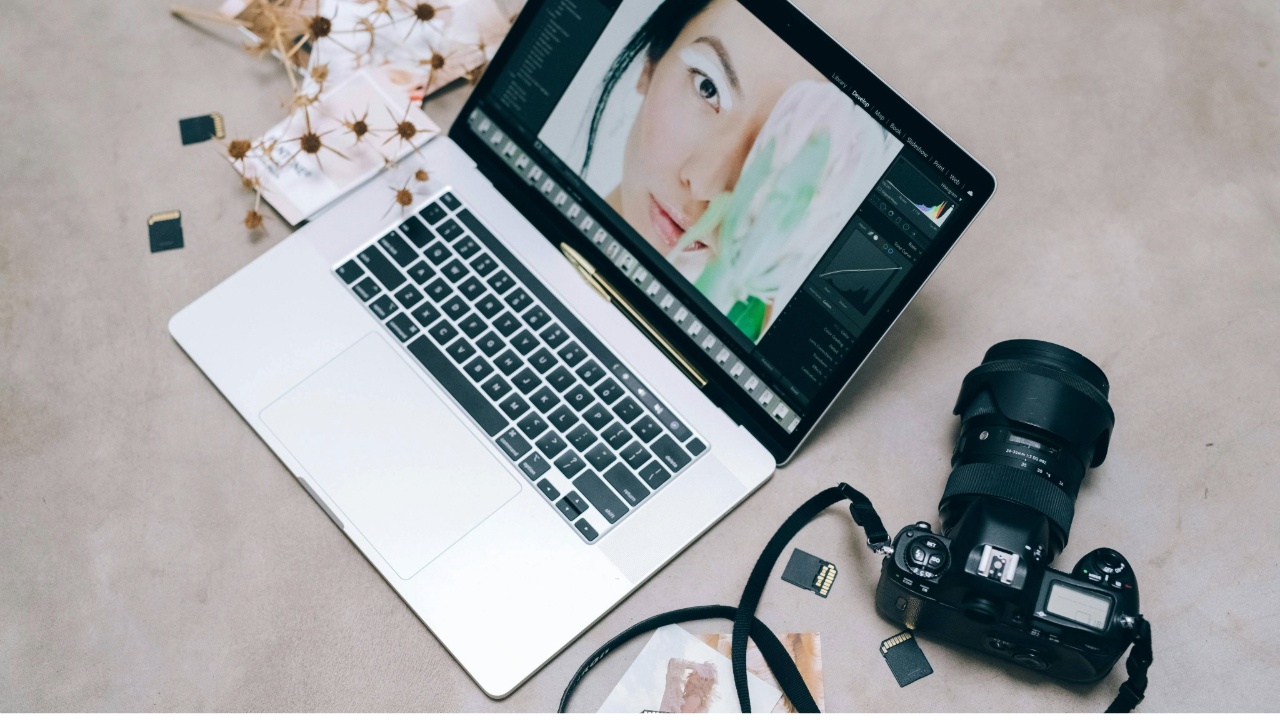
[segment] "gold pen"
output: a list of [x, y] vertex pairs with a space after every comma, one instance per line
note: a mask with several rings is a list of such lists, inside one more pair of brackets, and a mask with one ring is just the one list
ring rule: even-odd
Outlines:
[[593, 289], [608, 301], [615, 305], [673, 361], [699, 388], [706, 387], [707, 380], [652, 324], [606, 280], [596, 273], [594, 266], [568, 244], [562, 242], [560, 246], [561, 252]]

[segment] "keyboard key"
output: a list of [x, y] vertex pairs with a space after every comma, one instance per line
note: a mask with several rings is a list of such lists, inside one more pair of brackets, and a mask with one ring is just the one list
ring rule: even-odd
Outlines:
[[546, 348], [541, 348], [528, 358], [531, 365], [539, 372], [544, 374], [557, 364], [555, 358]]
[[643, 468], [639, 470], [639, 475], [651, 488], [656, 489], [673, 476], [666, 470], [658, 460], [654, 460]]
[[417, 216], [412, 216], [399, 226], [400, 231], [418, 248], [422, 248], [434, 238], [434, 234], [429, 229]]
[[468, 268], [459, 261], [456, 258], [444, 266], [441, 271], [451, 282], [458, 283], [461, 279], [469, 274]]
[[457, 363], [461, 364], [471, 357], [475, 352], [474, 348], [464, 339], [460, 338], [451, 345], [445, 350]]
[[689, 463], [690, 457], [676, 441], [665, 435], [650, 445], [654, 453], [673, 473], [677, 472]]
[[699, 439], [696, 438], [686, 444], [686, 448], [691, 455], [695, 457], [699, 456], [702, 452], [706, 450], [706, 445]]
[[579, 424], [575, 427], [565, 434], [570, 443], [580, 452], [593, 445], [596, 441], [596, 437], [584, 424]]
[[683, 442], [689, 440], [692, 436], [692, 432], [672, 413], [668, 411], [663, 418], [663, 422], [666, 428], [678, 441]]
[[592, 527], [585, 518], [579, 518], [574, 524], [574, 526], [580, 533], [584, 537], [587, 542], [592, 542], [598, 537], [598, 533]]
[[533, 302], [524, 289], [518, 289], [506, 297], [506, 302], [518, 313], [522, 312]]
[[611, 405], [624, 395], [620, 386], [611, 378], [607, 378], [593, 389], [597, 396], [607, 404]]
[[491, 318], [499, 312], [503, 310], [503, 305], [494, 295], [490, 294], [476, 301], [475, 306], [486, 318]]
[[624, 423], [630, 424], [634, 419], [642, 414], [642, 410], [639, 406], [633, 399], [628, 397], [616, 405], [613, 409], [616, 414], [621, 418]]
[[[540, 477], [548, 471], [551, 467], [547, 460], [536, 453], [532, 453], [519, 462], [518, 466], [531, 481]], [[543, 480], [538, 485], [539, 489], [546, 495], [547, 491], [543, 486], [544, 483], [550, 485], [549, 481]], [[556, 495], [547, 495], [553, 500], [558, 493], [552, 485], [551, 490]]]
[[615, 455], [602, 443], [598, 443], [583, 453], [585, 458], [597, 471], [602, 471], [616, 460]]
[[[559, 496], [559, 492], [548, 480], [544, 479], [537, 482], [537, 488], [550, 500], [554, 501]], [[541, 461], [545, 463], [545, 460]]]
[[661, 434], [661, 428], [650, 416], [646, 416], [632, 426], [632, 429], [641, 440], [645, 443], [650, 443]]
[[548, 419], [559, 431], [564, 432], [577, 423], [578, 418], [568, 407], [561, 405], [547, 414]]
[[420, 285], [425, 283], [435, 275], [435, 271], [424, 261], [420, 261], [408, 269], [408, 273], [411, 278]]
[[647, 497], [650, 493], [628, 469], [621, 464], [617, 464], [604, 473], [604, 478], [630, 505], [634, 506]]
[[536, 306], [523, 315], [525, 322], [536, 331], [543, 327], [551, 318], [541, 306]]
[[527, 355], [537, 347], [537, 342], [535, 337], [526, 330], [521, 332], [511, 339], [511, 345], [522, 355]]
[[388, 291], [394, 291], [406, 281], [405, 277], [386, 257], [376, 246], [370, 246], [356, 256], [369, 272], [378, 279]]
[[517, 460], [531, 449], [531, 445], [517, 432], [515, 428], [510, 428], [496, 438], [499, 445], [512, 461]]
[[[595, 385], [604, 375], [604, 370], [592, 359], [576, 369], [578, 375], [588, 387]], [[561, 350], [562, 356], [564, 351]]]
[[548, 327], [539, 333], [545, 342], [554, 349], [564, 342], [569, 337], [558, 324], [553, 324]]
[[431, 328], [428, 332], [438, 344], [443, 345], [449, 342], [458, 335], [458, 331], [446, 320], [440, 322]]
[[500, 295], [504, 294], [515, 285], [514, 281], [504, 269], [488, 279], [490, 286]]
[[602, 436], [607, 443], [615, 450], [620, 448], [632, 439], [631, 433], [621, 423], [615, 422], [602, 432]]
[[427, 370], [477, 423], [488, 435], [494, 436], [507, 426], [507, 421], [498, 411], [438, 349], [424, 338], [419, 338], [408, 345], [408, 349], [423, 365]]
[[490, 331], [478, 340], [476, 342], [478, 348], [488, 357], [492, 357], [505, 348], [505, 344], [496, 333]]
[[481, 248], [471, 236], [465, 236], [454, 244], [454, 249], [463, 259], [468, 259], [475, 255]]
[[521, 431], [530, 439], [535, 439], [541, 435], [548, 427], [547, 423], [536, 413], [531, 412], [526, 415], [518, 424]]
[[420, 215], [429, 223], [433, 225], [437, 224], [444, 219], [447, 215], [446, 211], [438, 203], [433, 202], [420, 211]]
[[454, 220], [450, 219], [436, 228], [436, 231], [447, 240], [452, 241], [463, 233], [463, 229]]
[[476, 313], [472, 313], [458, 322], [458, 328], [469, 337], [473, 339], [486, 330], [487, 326], [481, 318]]
[[567, 369], [562, 366], [557, 366], [555, 370], [547, 375], [548, 382], [559, 392], [563, 392], [576, 381], [573, 375]]
[[441, 317], [441, 313], [430, 302], [424, 302], [411, 313], [415, 320], [423, 327], [430, 327], [435, 321]]
[[558, 396], [553, 393], [550, 388], [543, 386], [534, 392], [529, 399], [540, 412], [546, 413], [559, 402]]
[[568, 367], [573, 368], [584, 359], [587, 357], [586, 352], [575, 342], [571, 342], [558, 350], [558, 354]]
[[457, 200], [453, 194], [448, 192], [440, 197], [439, 201], [451, 210], [456, 210], [461, 206], [461, 202]]
[[566, 451], [554, 461], [555, 466], [563, 473], [566, 478], [572, 478], [586, 467], [585, 463], [577, 454], [572, 451]]
[[529, 410], [530, 406], [519, 394], [512, 393], [499, 404], [499, 408], [510, 418], [514, 420], [522, 416], [525, 412]]
[[391, 329], [401, 342], [407, 342], [420, 332], [418, 326], [407, 316], [402, 313], [394, 316], [386, 323], [387, 327]]
[[497, 267], [497, 263], [487, 254], [482, 254], [469, 263], [475, 273], [482, 278], [486, 276]]
[[508, 312], [501, 315], [493, 321], [493, 325], [503, 337], [510, 337], [514, 332], [520, 328], [519, 322], [514, 315]]
[[363, 301], [367, 302], [380, 293], [380, 288], [375, 280], [371, 277], [366, 277], [352, 287], [354, 291]]
[[539, 377], [530, 368], [526, 368], [512, 378], [513, 383], [523, 394], [527, 395], [537, 388], [541, 381]]
[[457, 320], [468, 312], [469, 308], [465, 302], [461, 297], [455, 295], [441, 303], [441, 308], [452, 320]]
[[363, 268], [353, 259], [336, 268], [336, 272], [341, 279], [348, 284], [352, 283], [360, 277], [364, 272]]
[[566, 392], [565, 397], [566, 401], [576, 410], [581, 411], [591, 403], [595, 399], [585, 387], [578, 385]]
[[477, 356], [467, 362], [463, 367], [464, 371], [476, 382], [480, 382], [493, 373], [493, 368], [484, 358]]
[[633, 469], [638, 468], [644, 464], [652, 457], [642, 444], [637, 441], [634, 441], [620, 452], [621, 456]]
[[576, 489], [612, 524], [621, 519], [628, 511], [628, 506], [612, 492], [594, 472], [588, 471], [572, 483]]
[[439, 302], [450, 295], [452, 291], [451, 287], [441, 278], [437, 279], [425, 287], [427, 293], [434, 301]]
[[468, 276], [463, 282], [458, 285], [458, 290], [469, 300], [473, 301], [479, 296], [484, 293], [486, 289], [483, 283], [477, 278], [473, 276]]
[[520, 368], [522, 363], [518, 356], [512, 351], [508, 350], [498, 357], [494, 361], [499, 370], [504, 374], [509, 376]]
[[550, 457], [554, 458], [568, 446], [561, 437], [553, 431], [548, 431], [542, 437], [537, 440], [536, 444], [540, 451]]
[[423, 296], [413, 284], [406, 284], [404, 287], [395, 293], [396, 300], [406, 309], [411, 309], [423, 300]]
[[453, 254], [443, 242], [436, 242], [424, 250], [424, 254], [429, 261], [438, 267], [449, 259]]
[[500, 399], [510, 391], [511, 387], [500, 375], [494, 375], [482, 384], [481, 388], [492, 400], [496, 401]]
[[368, 307], [377, 315], [379, 319], [386, 319], [396, 312], [398, 312], [398, 308], [393, 300], [389, 297], [385, 295], [381, 295]]
[[[584, 510], [578, 510], [570, 500], [568, 495], [555, 503], [556, 508], [569, 520], [571, 521], [577, 518]], [[569, 494], [576, 496], [576, 493]]]
[[598, 431], [605, 426], [612, 422], [614, 418], [604, 406], [598, 402], [584, 412], [582, 416], [585, 421]]
[[380, 246], [401, 268], [406, 267], [419, 259], [417, 252], [406, 243], [396, 232], [392, 231], [378, 240]]

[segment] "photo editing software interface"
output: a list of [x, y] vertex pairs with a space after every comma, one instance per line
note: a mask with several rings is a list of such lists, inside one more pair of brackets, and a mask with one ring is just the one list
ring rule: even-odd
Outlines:
[[677, 0], [547, 0], [466, 122], [471, 131], [563, 215], [651, 300], [651, 309], [669, 317], [788, 434], [809, 414], [822, 412], [813, 403], [857, 341], [966, 198], [964, 185], [854, 87], [840, 87], [822, 75], [736, 0], [685, 3]]

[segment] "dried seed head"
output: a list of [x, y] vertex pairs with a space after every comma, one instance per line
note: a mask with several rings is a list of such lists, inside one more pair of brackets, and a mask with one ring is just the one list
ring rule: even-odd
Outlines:
[[423, 2], [416, 5], [414, 9], [414, 15], [417, 20], [421, 22], [427, 22], [431, 20], [435, 17], [437, 12], [435, 7], [428, 3]]
[[330, 19], [320, 15], [316, 15], [309, 20], [307, 28], [309, 34], [313, 40], [327, 37], [330, 33], [332, 29], [332, 23]]
[[397, 135], [405, 141], [411, 141], [417, 132], [416, 126], [412, 122], [405, 120], [397, 124], [396, 131]]
[[318, 153], [323, 146], [322, 140], [317, 133], [309, 132], [300, 136], [299, 140], [302, 151], [313, 155]]
[[247, 229], [255, 229], [260, 228], [263, 224], [263, 216], [255, 210], [249, 210], [244, 219], [244, 224]]
[[414, 176], [417, 181], [422, 182], [427, 182], [429, 179], [429, 175], [427, 171], [423, 169], [420, 169], [416, 171]]
[[409, 207], [413, 202], [413, 193], [406, 188], [405, 187], [396, 191], [396, 202], [403, 207]]
[[242, 175], [242, 187], [247, 190], [254, 190], [260, 183], [256, 176]]
[[357, 140], [363, 137], [369, 130], [367, 123], [362, 119], [352, 123], [351, 131], [356, 136]]
[[446, 65], [446, 58], [442, 55], [438, 53], [434, 53], [430, 59], [430, 65], [433, 70], [440, 70]]
[[329, 73], [328, 63], [317, 65], [310, 70], [310, 75], [313, 80], [318, 83], [323, 83], [327, 80]]
[[237, 139], [230, 142], [227, 147], [228, 155], [234, 160], [239, 161], [243, 161], [252, 148], [252, 143], [247, 140]]

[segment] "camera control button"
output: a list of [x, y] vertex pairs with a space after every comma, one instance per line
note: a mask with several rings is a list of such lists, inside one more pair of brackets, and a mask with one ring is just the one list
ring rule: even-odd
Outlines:
[[926, 564], [927, 555], [923, 548], [917, 545], [911, 549], [911, 558], [914, 563], [920, 565]]
[[936, 569], [942, 566], [945, 560], [944, 556], [938, 552], [929, 556], [926, 562], [927, 567], [931, 569]]

